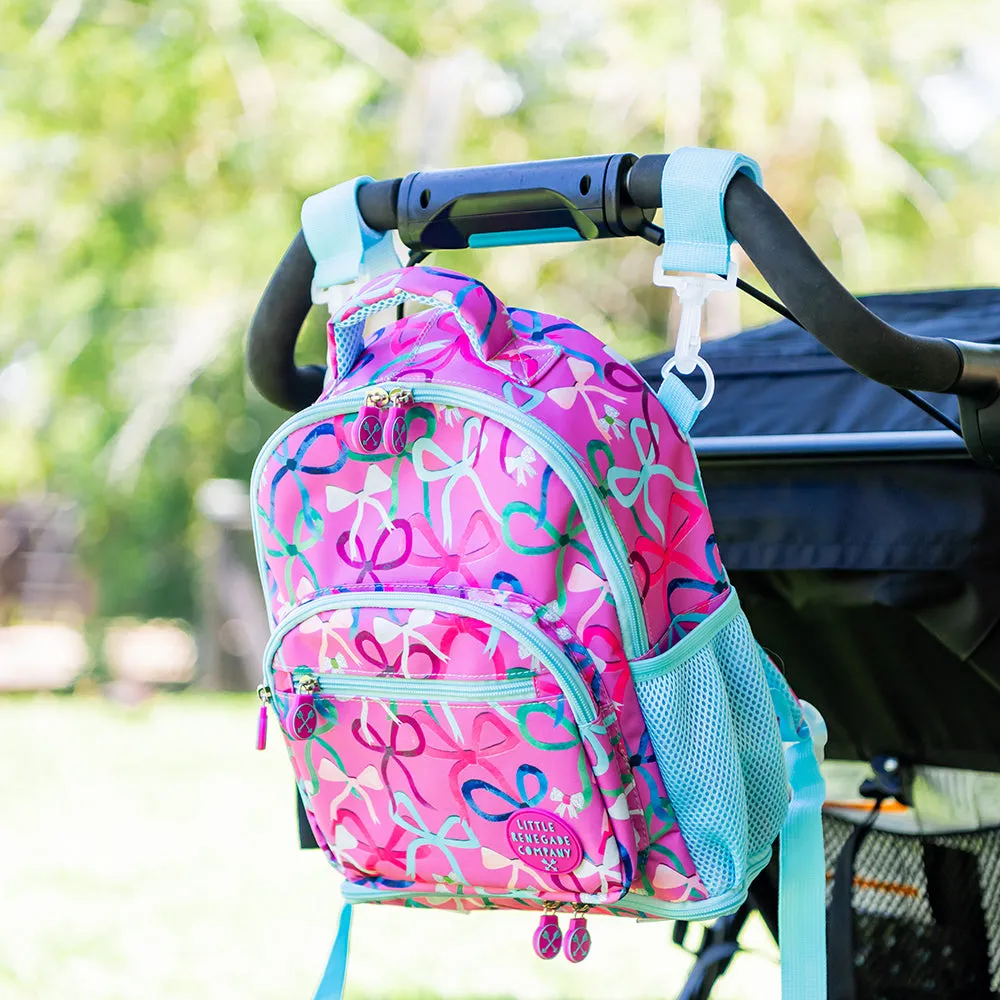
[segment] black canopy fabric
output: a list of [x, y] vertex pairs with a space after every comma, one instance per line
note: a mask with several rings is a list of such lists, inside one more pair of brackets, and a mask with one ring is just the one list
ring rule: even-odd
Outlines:
[[[698, 419], [697, 436], [739, 436], [769, 434], [939, 430], [942, 426], [894, 391], [861, 376], [797, 326], [785, 320], [728, 338], [704, 343], [701, 354], [711, 363], [717, 382], [715, 399]], [[980, 342], [1000, 342], [1000, 288], [872, 295], [861, 299], [867, 307], [890, 324], [908, 334]], [[659, 384], [659, 371], [667, 354], [641, 362], [639, 369], [652, 384]], [[953, 396], [926, 394], [925, 398], [956, 420], [958, 406]]]
[[[726, 456], [707, 449], [700, 462], [721, 552], [760, 641], [782, 662], [796, 691], [822, 708], [831, 730], [831, 755], [855, 760], [891, 752], [923, 763], [1000, 771], [1000, 520], [1000, 478], [960, 454], [870, 459], [861, 455], [827, 455], [821, 449], [792, 456], [753, 455], [758, 443], [729, 442]], [[716, 374], [716, 395], [695, 426], [695, 440], [783, 435], [940, 431], [943, 427], [896, 392], [860, 376], [795, 325], [785, 321], [705, 345], [702, 352]], [[1000, 288], [870, 296], [862, 301], [874, 312], [908, 334], [1000, 343]], [[655, 386], [666, 354], [640, 363], [640, 370]], [[927, 396], [940, 409], [957, 420], [957, 403], [952, 396]]]

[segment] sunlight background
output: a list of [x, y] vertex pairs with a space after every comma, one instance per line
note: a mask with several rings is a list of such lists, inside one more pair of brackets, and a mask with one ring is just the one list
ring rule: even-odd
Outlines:
[[[283, 417], [248, 385], [241, 343], [258, 296], [296, 230], [303, 198], [358, 173], [387, 178], [426, 168], [703, 144], [739, 149], [761, 162], [767, 187], [830, 267], [855, 292], [995, 284], [1000, 276], [1000, 6], [992, 0], [690, 0], [349, 0], [8, 0], [0, 6], [0, 692], [74, 691], [74, 697], [10, 695], [0, 702], [0, 786], [7, 804], [0, 827], [0, 994], [17, 998], [238, 997], [249, 1000], [305, 995], [318, 975], [336, 919], [336, 883], [317, 855], [296, 850], [290, 774], [280, 752], [250, 752], [255, 698], [205, 693], [253, 687], [265, 625], [250, 562], [244, 489], [258, 447]], [[389, 908], [361, 916], [350, 995], [600, 997], [629, 973], [614, 996], [663, 997], [678, 989], [689, 960], [668, 944], [669, 929], [600, 921], [594, 954], [582, 971], [526, 960], [526, 928], [440, 916], [440, 930]], [[481, 277], [506, 301], [568, 315], [634, 358], [665, 348], [677, 323], [666, 293], [648, 282], [654, 249], [635, 240], [581, 247], [544, 246], [442, 256], [443, 262]], [[766, 997], [777, 989], [773, 962], [744, 957], [717, 995]], [[719, 336], [771, 319], [755, 301], [713, 298], [708, 332]], [[302, 337], [301, 360], [322, 358], [324, 318], [315, 310]]]

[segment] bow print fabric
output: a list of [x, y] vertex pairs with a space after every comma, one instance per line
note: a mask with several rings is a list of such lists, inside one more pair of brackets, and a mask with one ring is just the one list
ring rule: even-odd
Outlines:
[[[507, 310], [483, 285], [444, 269], [416, 267], [382, 276], [346, 308], [344, 318], [357, 324], [402, 290], [429, 308], [368, 336], [353, 368], [330, 379], [313, 423], [300, 422], [284, 435], [255, 475], [253, 499], [262, 577], [274, 621], [331, 594], [409, 590], [469, 599], [468, 616], [426, 609], [341, 608], [308, 616], [284, 637], [275, 657], [276, 705], [289, 703], [288, 679], [303, 672], [422, 683], [485, 684], [529, 679], [534, 696], [520, 702], [474, 703], [408, 696], [402, 687], [375, 698], [316, 697], [322, 727], [314, 739], [288, 744], [321, 846], [353, 879], [376, 888], [425, 887], [437, 904], [474, 909], [482, 892], [503, 892], [509, 904], [535, 908], [540, 894], [633, 912], [616, 901], [630, 879], [635, 892], [690, 901], [705, 896], [681, 836], [643, 724], [623, 644], [615, 594], [590, 512], [576, 500], [547, 447], [522, 421], [504, 422], [476, 409], [433, 401], [436, 386], [470, 389], [550, 428], [578, 464], [624, 546], [651, 656], [670, 647], [715, 608], [728, 592], [693, 455], [652, 393], [628, 362], [573, 323], [528, 309]], [[575, 877], [555, 881], [513, 854], [503, 832], [508, 818], [522, 809], [543, 809], [579, 831], [586, 857]], [[399, 383], [412, 388], [403, 454], [359, 453], [352, 434], [357, 412], [334, 412], [343, 393]], [[565, 695], [532, 646], [474, 617], [477, 600], [504, 605], [562, 649], [598, 705], [600, 724], [580, 730]]]

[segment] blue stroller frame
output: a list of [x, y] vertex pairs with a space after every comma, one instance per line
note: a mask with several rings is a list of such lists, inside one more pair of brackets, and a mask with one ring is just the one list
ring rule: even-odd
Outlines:
[[[737, 172], [724, 195], [725, 222], [782, 302], [738, 281], [739, 286], [792, 320], [702, 346], [718, 382], [716, 397], [699, 419], [695, 438], [720, 547], [758, 638], [776, 656], [798, 694], [821, 707], [829, 728], [828, 763], [861, 767], [852, 791], [862, 803], [832, 804], [824, 821], [828, 870], [828, 963], [830, 1000], [916, 1000], [944, 996], [980, 1000], [1000, 996], [1000, 808], [1000, 725], [1000, 427], [1000, 292], [991, 289], [854, 298], [821, 263], [776, 204], [748, 177]], [[358, 187], [358, 211], [371, 230], [397, 230], [414, 264], [434, 250], [635, 236], [658, 245], [664, 233], [653, 221], [666, 155], [621, 154], [419, 173]], [[321, 392], [324, 370], [294, 365], [294, 345], [309, 308], [313, 261], [300, 231], [270, 280], [250, 327], [246, 358], [252, 380], [264, 397], [291, 411], [309, 405]], [[756, 908], [777, 940], [776, 862], [757, 879], [743, 908], [705, 930], [682, 1000], [705, 999], [738, 950], [739, 931]], [[659, 384], [663, 355], [638, 364], [654, 390]], [[683, 944], [689, 928], [678, 923], [673, 940]]]

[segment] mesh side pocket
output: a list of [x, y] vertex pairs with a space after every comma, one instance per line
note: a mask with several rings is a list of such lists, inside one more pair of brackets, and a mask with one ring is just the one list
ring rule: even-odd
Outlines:
[[747, 802], [739, 759], [736, 752], [736, 736], [720, 667], [711, 646], [706, 646], [674, 670], [636, 682], [636, 689], [658, 765], [683, 837], [701, 880], [710, 895], [718, 895], [742, 884], [746, 876], [747, 840]]
[[761, 856], [778, 836], [788, 809], [789, 791], [783, 751], [775, 709], [764, 670], [764, 656], [753, 636], [745, 616], [740, 612], [717, 636], [713, 644], [728, 692], [739, 757], [746, 789], [748, 814], [748, 851], [751, 859]]
[[741, 887], [766, 860], [788, 810], [789, 788], [776, 710], [765, 671], [767, 664], [733, 592], [728, 600], [665, 654], [632, 663], [637, 693], [663, 781], [694, 864], [711, 896]]

